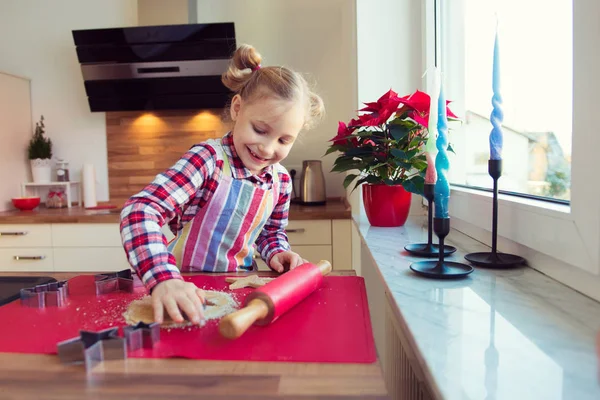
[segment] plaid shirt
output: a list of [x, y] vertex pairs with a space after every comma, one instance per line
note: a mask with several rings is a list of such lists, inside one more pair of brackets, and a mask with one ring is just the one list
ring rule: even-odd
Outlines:
[[[181, 230], [213, 196], [218, 185], [223, 167], [223, 160], [218, 160], [216, 150], [206, 144], [197, 144], [185, 153], [173, 166], [157, 176], [153, 181], [140, 192], [129, 199], [122, 210], [120, 227], [122, 240], [129, 262], [149, 290], [161, 282], [170, 279], [182, 279], [174, 256], [167, 250], [167, 240], [160, 228], [167, 222], [174, 235]], [[291, 249], [284, 229], [287, 225], [291, 192], [292, 188], [290, 177], [282, 166], [279, 175], [280, 194], [277, 204], [256, 241], [257, 250], [268, 266], [271, 259], [275, 254]], [[222, 139], [222, 147], [229, 158], [233, 179], [244, 179], [265, 190], [271, 189], [273, 182], [273, 166], [266, 167], [259, 175], [253, 175], [243, 164], [235, 150], [231, 133], [227, 133]]]

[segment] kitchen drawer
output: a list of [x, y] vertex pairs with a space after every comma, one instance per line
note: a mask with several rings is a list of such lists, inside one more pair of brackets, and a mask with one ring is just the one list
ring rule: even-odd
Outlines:
[[[301, 245], [297, 246], [292, 246], [292, 251], [297, 253], [302, 257], [312, 263], [316, 263], [321, 260], [327, 260], [332, 262], [332, 247], [327, 245]], [[261, 258], [257, 258], [256, 260], [259, 270], [270, 270], [266, 264]]]
[[119, 227], [119, 223], [89, 224], [73, 223], [75, 224], [53, 224], [52, 229], [53, 247], [122, 247]]
[[298, 221], [289, 221], [286, 231], [289, 242], [292, 246], [299, 245], [331, 245], [331, 220], [302, 220]]
[[51, 224], [18, 224], [14, 225], [6, 224], [0, 224], [0, 248], [31, 247], [51, 247], [52, 243]]
[[69, 271], [93, 272], [116, 271], [130, 268], [125, 252], [122, 248], [113, 247], [73, 248], [62, 247], [53, 249], [54, 259], [54, 269], [56, 272]]
[[36, 271], [53, 271], [53, 255], [52, 248], [48, 247], [41, 247], [39, 248], [20, 248], [0, 249], [0, 271], [27, 271], [31, 272]]

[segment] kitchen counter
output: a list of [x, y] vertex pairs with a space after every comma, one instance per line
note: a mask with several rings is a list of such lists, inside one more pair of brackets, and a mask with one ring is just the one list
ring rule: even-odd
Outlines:
[[[26, 224], [49, 223], [118, 223], [120, 220], [120, 208], [105, 210], [88, 210], [81, 207], [77, 207], [58, 209], [49, 209], [44, 207], [40, 207], [32, 211], [19, 211], [19, 210], [0, 212], [0, 224]], [[297, 204], [291, 204], [290, 209], [289, 220], [351, 219], [351, 209], [347, 202], [343, 199], [336, 198], [328, 200], [325, 206], [305, 206]]]
[[[428, 395], [418, 398], [447, 399], [512, 399], [542, 400], [557, 399], [572, 400], [600, 399], [599, 362], [596, 354], [595, 341], [600, 328], [600, 304], [529, 267], [500, 270], [478, 268], [466, 279], [449, 281], [428, 279], [416, 275], [408, 268], [412, 262], [423, 260], [407, 254], [402, 247], [409, 243], [426, 242], [427, 234], [424, 218], [411, 218], [403, 228], [373, 228], [365, 221], [356, 222], [362, 238], [363, 259], [362, 274], [366, 280], [370, 306], [379, 307], [374, 302], [379, 294], [388, 301], [391, 318], [403, 338], [407, 356], [419, 385], [425, 384]], [[490, 250], [486, 246], [452, 229], [445, 243], [456, 246], [458, 250], [449, 260], [464, 262], [465, 253]], [[381, 355], [381, 344], [387, 342], [379, 340], [378, 350]], [[374, 323], [375, 337], [380, 326]], [[387, 353], [398, 348], [388, 346]], [[386, 380], [389, 371], [385, 366]], [[391, 364], [382, 360], [384, 366]]]
[[[97, 398], [108, 399], [176, 399], [225, 399], [245, 398], [274, 399], [278, 398], [381, 399], [387, 398], [385, 386], [379, 364], [334, 364], [312, 363], [207, 361], [182, 359], [131, 359], [102, 362], [87, 374], [82, 365], [62, 365], [57, 356], [24, 354], [0, 353], [1, 395], [24, 400], [44, 398], [69, 399]], [[60, 280], [79, 274], [67, 273], [30, 273], [20, 275], [50, 275]], [[331, 275], [354, 275], [354, 271], [333, 271]], [[0, 276], [11, 276], [8, 272]], [[273, 275], [266, 271], [263, 275]]]

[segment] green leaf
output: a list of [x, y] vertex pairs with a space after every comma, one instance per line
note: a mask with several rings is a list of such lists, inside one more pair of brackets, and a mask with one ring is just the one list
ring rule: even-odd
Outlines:
[[351, 174], [347, 175], [343, 182], [343, 185], [346, 190], [349, 185], [350, 185], [352, 181], [358, 177], [360, 175], [354, 174]]
[[401, 150], [393, 148], [391, 151], [390, 151], [393, 156], [401, 159], [405, 159], [409, 158], [405, 152]]
[[408, 135], [410, 130], [406, 127], [402, 125], [394, 124], [390, 124], [389, 127], [391, 136], [397, 141], [401, 141], [403, 139]]
[[349, 157], [364, 155], [372, 153], [372, 152], [373, 151], [368, 148], [352, 148], [345, 152], [346, 157], [347, 156], [351, 156]]
[[413, 168], [414, 168], [420, 171], [423, 170], [427, 168], [427, 162], [423, 160], [419, 159], [415, 159], [412, 164]]
[[402, 183], [402, 184], [405, 189], [406, 190], [412, 193], [423, 195], [424, 189], [424, 178], [419, 175], [418, 175], [406, 180]]
[[448, 151], [454, 153], [452, 154], [456, 154], [451, 144], [448, 144], [447, 149]]
[[324, 155], [325, 156], [334, 152], [338, 151], [342, 151], [342, 146], [336, 145], [331, 145], [333, 146], [329, 147]]

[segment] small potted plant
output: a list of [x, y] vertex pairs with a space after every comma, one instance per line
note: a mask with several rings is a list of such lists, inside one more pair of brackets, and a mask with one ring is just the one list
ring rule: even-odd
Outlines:
[[28, 159], [29, 157], [32, 172], [33, 182], [38, 183], [46, 183], [51, 181], [52, 140], [44, 136], [45, 130], [43, 114], [40, 121], [36, 123], [35, 130], [33, 136], [30, 140], [28, 147]]
[[[339, 152], [331, 172], [349, 172], [343, 183], [345, 189], [354, 182], [354, 189], [362, 184], [363, 199], [366, 213], [371, 225], [389, 227], [403, 225], [408, 217], [411, 201], [411, 193], [423, 195], [427, 162], [424, 146], [429, 134], [428, 124], [430, 108], [430, 96], [418, 90], [414, 93], [400, 98], [394, 91], [390, 90], [375, 102], [365, 103], [366, 107], [362, 108], [359, 115], [348, 123], [339, 122], [338, 132], [326, 153]], [[448, 118], [457, 118], [448, 108], [447, 112]]]

